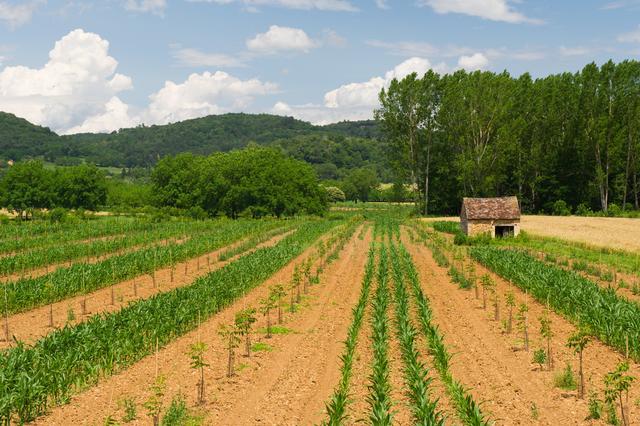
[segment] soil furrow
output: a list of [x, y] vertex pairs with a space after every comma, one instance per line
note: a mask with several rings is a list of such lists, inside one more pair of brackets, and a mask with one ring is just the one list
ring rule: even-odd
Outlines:
[[[201, 256], [176, 264], [172, 278], [171, 267], [155, 270], [155, 287], [153, 277], [149, 274], [139, 276], [101, 289], [85, 295], [76, 296], [48, 305], [10, 316], [9, 322], [10, 335], [21, 341], [29, 344], [51, 332], [55, 328], [62, 327], [67, 324], [77, 324], [86, 320], [95, 314], [117, 311], [128, 304], [134, 301], [148, 298], [158, 293], [167, 291], [190, 284], [197, 278], [223, 266], [235, 260], [241, 256], [262, 247], [272, 246], [292, 232], [292, 231], [276, 236], [243, 253], [237, 255], [225, 261], [218, 261], [219, 254], [230, 248], [245, 242], [246, 238], [230, 245], [223, 247]], [[0, 342], [0, 348], [4, 349], [15, 344], [13, 340], [8, 344], [4, 341]], [[85, 308], [84, 315], [82, 309], [83, 303]]]
[[[208, 346], [204, 359], [210, 366], [205, 369], [205, 404], [199, 409], [208, 416], [204, 424], [222, 424], [215, 420], [215, 414], [227, 405], [226, 401], [227, 395], [243, 385], [245, 375], [258, 369], [263, 365], [273, 362], [273, 357], [279, 357], [285, 351], [260, 352], [249, 358], [241, 357], [242, 349], [238, 349], [236, 368], [238, 373], [230, 378], [226, 378], [227, 353], [218, 332], [222, 325], [232, 323], [238, 310], [248, 307], [258, 307], [260, 300], [269, 295], [269, 286], [278, 283], [289, 282], [296, 264], [305, 260], [311, 255], [314, 249], [311, 247], [262, 284], [237, 300], [232, 304], [204, 322], [196, 329], [178, 338], [163, 348], [154, 356], [147, 357], [120, 373], [103, 379], [95, 386], [72, 397], [69, 404], [55, 407], [50, 414], [37, 420], [34, 424], [48, 424], [101, 425], [106, 417], [115, 413], [117, 419], [124, 413], [117, 403], [127, 398], [136, 403], [138, 410], [137, 419], [127, 424], [136, 425], [147, 425], [151, 420], [144, 415], [143, 403], [150, 395], [149, 389], [157, 372], [166, 378], [166, 388], [162, 406], [167, 407], [172, 398], [180, 394], [184, 396], [188, 405], [192, 407], [196, 405], [196, 385], [199, 379], [198, 372], [190, 368], [190, 359], [187, 353], [191, 345], [197, 342], [203, 342]], [[267, 342], [275, 347], [288, 336], [275, 335]], [[250, 382], [244, 386], [245, 392], [251, 393], [256, 383]], [[261, 315], [254, 328], [262, 327], [266, 322]], [[231, 420], [235, 425], [242, 416]]]
[[[576, 331], [576, 327], [558, 314], [550, 312], [554, 336], [551, 343], [555, 364], [553, 371], [541, 370], [532, 362], [533, 350], [545, 346], [545, 341], [540, 334], [539, 319], [546, 310], [545, 306], [533, 300], [511, 284], [474, 262], [477, 276], [487, 273], [495, 281], [502, 300], [502, 318], [506, 316], [504, 298], [507, 292], [512, 291], [515, 297], [517, 306], [526, 302], [529, 308], [530, 352], [523, 351], [521, 339], [516, 330], [511, 334], [506, 334], [501, 323], [494, 321], [492, 309], [482, 310], [482, 300], [475, 300], [473, 291], [460, 290], [449, 278], [445, 269], [437, 266], [427, 248], [406, 242], [407, 246], [413, 256], [424, 284], [424, 291], [432, 302], [435, 320], [444, 333], [447, 344], [455, 355], [452, 364], [453, 374], [464, 384], [471, 387], [476, 401], [485, 401], [482, 408], [501, 424], [528, 424], [534, 422], [541, 424], [585, 424], [585, 418], [588, 414], [587, 399], [579, 400], [576, 391], [565, 391], [554, 387], [554, 378], [567, 364], [571, 365], [577, 378], [577, 357], [566, 345], [569, 336]], [[613, 370], [621, 359], [621, 355], [596, 340], [588, 346], [584, 353], [585, 361], [586, 393], [597, 389], [602, 400], [603, 380], [606, 373]], [[636, 401], [640, 390], [632, 387], [630, 401]], [[631, 374], [638, 377], [639, 370], [636, 364], [631, 365]], [[630, 405], [632, 419], [638, 412], [637, 407]], [[538, 419], [534, 421], [536, 411]]]

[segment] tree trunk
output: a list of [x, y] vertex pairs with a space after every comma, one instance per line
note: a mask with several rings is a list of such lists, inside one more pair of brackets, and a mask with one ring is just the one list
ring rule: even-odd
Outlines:
[[430, 141], [427, 147], [426, 169], [425, 184], [425, 207], [424, 212], [425, 216], [427, 216], [429, 211], [429, 189], [430, 167], [430, 159], [431, 141]]
[[579, 398], [583, 399], [584, 395], [584, 383], [583, 362], [583, 356], [582, 349], [579, 353], [579, 367], [580, 383]]
[[250, 334], [248, 331], [245, 339], [246, 355], [248, 357], [250, 357], [251, 353], [251, 345]]

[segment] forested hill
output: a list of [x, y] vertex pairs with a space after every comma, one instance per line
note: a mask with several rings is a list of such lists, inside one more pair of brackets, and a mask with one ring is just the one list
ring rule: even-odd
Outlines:
[[59, 142], [60, 139], [58, 135], [46, 128], [35, 125], [27, 121], [12, 114], [6, 113], [0, 111], [0, 160], [16, 160], [31, 157], [40, 156], [47, 147]]
[[314, 165], [322, 179], [336, 179], [344, 176], [345, 170], [367, 166], [375, 168], [381, 178], [389, 178], [385, 165], [386, 157], [379, 138], [380, 132], [375, 121], [345, 122], [324, 126], [317, 126], [293, 118], [263, 114], [245, 114], [239, 113], [209, 116], [166, 125], [142, 126], [122, 130], [108, 134], [83, 134], [59, 136], [45, 128], [33, 125], [10, 114], [0, 113], [0, 160], [19, 160], [27, 158], [40, 158], [58, 164], [74, 164], [83, 161], [101, 166], [132, 167], [144, 167], [154, 165], [160, 157], [186, 152], [204, 154], [241, 148], [251, 143], [268, 146], [278, 146], [286, 153], [298, 159], [304, 160]]

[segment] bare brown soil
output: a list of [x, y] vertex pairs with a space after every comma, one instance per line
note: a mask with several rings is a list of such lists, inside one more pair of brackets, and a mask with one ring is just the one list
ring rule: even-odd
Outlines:
[[[577, 357], [566, 345], [567, 339], [577, 328], [556, 313], [550, 313], [554, 335], [552, 339], [552, 351], [555, 361], [553, 371], [540, 370], [532, 361], [533, 350], [544, 346], [545, 342], [539, 331], [539, 318], [545, 310], [544, 306], [534, 301], [514, 286], [476, 264], [477, 275], [488, 273], [495, 281], [502, 301], [501, 316], [506, 319], [505, 294], [513, 290], [517, 305], [526, 301], [529, 307], [530, 352], [523, 351], [519, 333], [506, 334], [501, 324], [493, 320], [493, 309], [482, 310], [482, 300], [475, 300], [474, 291], [462, 290], [448, 278], [446, 269], [437, 266], [428, 249], [421, 245], [411, 243], [404, 237], [405, 243], [411, 254], [419, 272], [425, 293], [429, 299], [434, 313], [434, 320], [443, 333], [447, 347], [454, 356], [451, 369], [454, 377], [470, 389], [476, 401], [484, 401], [482, 407], [499, 424], [543, 424], [547, 425], [604, 424], [585, 420], [588, 413], [587, 401], [578, 399], [576, 391], [566, 391], [553, 387], [554, 376], [570, 363], [577, 378]], [[587, 395], [591, 390], [598, 390], [602, 399], [603, 379], [607, 372], [613, 370], [622, 357], [615, 351], [595, 340], [588, 346], [584, 354], [584, 359]], [[640, 395], [640, 388], [632, 388], [630, 396], [630, 408], [632, 423], [640, 413], [633, 403]], [[632, 364], [631, 374], [638, 377], [640, 370], [636, 364]], [[538, 414], [535, 420], [533, 406]]]
[[[231, 378], [226, 378], [226, 364], [227, 354], [217, 333], [219, 325], [230, 323], [238, 310], [248, 306], [255, 306], [268, 294], [269, 285], [290, 280], [295, 264], [312, 254], [311, 248], [265, 282], [223, 311], [206, 321], [196, 330], [176, 340], [159, 351], [156, 357], [147, 357], [121, 373], [103, 380], [96, 386], [72, 398], [70, 404], [53, 409], [50, 415], [39, 420], [36, 424], [102, 424], [107, 415], [115, 413], [117, 419], [123, 414], [116, 403], [126, 397], [135, 399], [138, 404], [139, 419], [129, 424], [150, 424], [140, 405], [149, 395], [148, 390], [153, 380], [156, 369], [167, 378], [165, 408], [173, 396], [183, 393], [190, 408], [195, 404], [197, 373], [189, 367], [189, 360], [186, 353], [190, 345], [200, 340], [207, 344], [206, 361], [212, 365], [205, 370], [206, 404], [199, 409], [205, 416], [205, 424], [234, 425], [263, 423], [270, 424], [310, 424], [318, 421], [323, 417], [325, 401], [331, 394], [340, 374], [338, 358], [343, 349], [343, 340], [351, 318], [351, 308], [357, 300], [370, 238], [369, 233], [363, 241], [354, 237], [347, 244], [338, 259], [324, 270], [319, 285], [312, 286], [302, 308], [294, 314], [285, 313], [285, 326], [295, 331], [289, 334], [276, 334], [272, 339], [257, 338], [272, 347], [272, 351], [258, 352], [247, 358], [237, 354], [237, 374]], [[263, 327], [267, 322], [261, 316], [255, 327]]]
[[[245, 239], [190, 260], [176, 264], [173, 281], [171, 281], [171, 267], [160, 269], [155, 272], [156, 286], [154, 287], [152, 275], [142, 275], [87, 294], [74, 297], [42, 307], [8, 317], [10, 334], [20, 341], [31, 343], [49, 333], [56, 328], [60, 328], [67, 324], [77, 324], [88, 319], [93, 315], [100, 313], [117, 311], [133, 301], [148, 298], [158, 293], [167, 291], [190, 284], [197, 278], [208, 273], [213, 270], [218, 269], [244, 255], [259, 248], [274, 245], [293, 231], [276, 236], [248, 251], [237, 255], [225, 261], [218, 261], [218, 255], [222, 252], [245, 242]], [[86, 300], [86, 314], [82, 314], [82, 303]], [[10, 345], [2, 340], [0, 348], [5, 349]], [[70, 312], [74, 312], [75, 320], [69, 321]], [[49, 326], [51, 315], [53, 319], [53, 327]], [[112, 291], [114, 296], [114, 304], [111, 303]], [[15, 345], [12, 339], [10, 346]]]

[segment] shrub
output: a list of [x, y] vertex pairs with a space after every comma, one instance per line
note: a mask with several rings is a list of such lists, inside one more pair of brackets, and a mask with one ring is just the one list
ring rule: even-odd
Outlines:
[[324, 188], [327, 194], [327, 197], [328, 201], [332, 202], [336, 202], [345, 201], [346, 199], [345, 193], [339, 188], [334, 186], [330, 186]]
[[623, 211], [622, 210], [617, 204], [613, 203], [610, 203], [608, 207], [607, 212], [607, 216], [611, 217], [615, 217], [622, 216]]
[[578, 205], [576, 209], [575, 214], [579, 216], [589, 216], [593, 215], [593, 212], [590, 207], [583, 203], [582, 203]]
[[564, 200], [558, 200], [553, 203], [552, 212], [554, 216], [567, 216], [571, 215], [571, 210], [570, 208]]
[[68, 218], [68, 210], [64, 208], [53, 208], [48, 214], [48, 218], [50, 222], [55, 223], [61, 223], [65, 222]]

